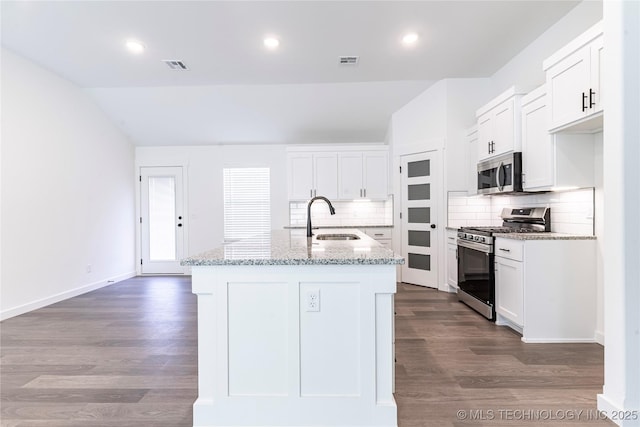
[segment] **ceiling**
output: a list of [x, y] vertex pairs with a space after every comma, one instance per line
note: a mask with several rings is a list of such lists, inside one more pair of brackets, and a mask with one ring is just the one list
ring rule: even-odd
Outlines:
[[[75, 83], [89, 94], [136, 145], [193, 145], [235, 143], [383, 142], [391, 114], [441, 78], [489, 77], [578, 3], [574, 1], [128, 1], [2, 1], [2, 6], [2, 45]], [[135, 56], [123, 47], [129, 37], [141, 41], [147, 49]], [[409, 30], [420, 34], [416, 46], [403, 47], [400, 37]], [[277, 36], [281, 43], [277, 50], [267, 50], [261, 41], [267, 34]], [[161, 60], [182, 60], [189, 68], [188, 72], [171, 70]], [[358, 65], [340, 66], [339, 55], [359, 56]]]

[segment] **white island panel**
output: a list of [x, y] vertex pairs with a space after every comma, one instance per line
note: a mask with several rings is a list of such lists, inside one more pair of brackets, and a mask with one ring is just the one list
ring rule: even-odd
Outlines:
[[286, 396], [288, 392], [288, 308], [288, 283], [234, 283], [227, 283], [228, 307], [229, 387], [229, 396], [255, 395], [272, 396]]
[[[397, 426], [397, 409], [393, 395], [393, 295], [396, 291], [396, 265], [404, 261], [362, 233], [353, 230], [361, 239], [354, 242], [320, 242], [295, 232], [273, 233], [269, 239], [258, 239], [207, 253], [183, 261], [184, 265], [192, 265], [193, 291], [198, 297], [198, 334], [199, 394], [194, 406], [194, 426]], [[306, 293], [311, 290], [319, 294], [319, 311], [308, 311]], [[254, 242], [267, 242], [272, 246], [256, 252]], [[251, 246], [253, 255], [240, 255], [244, 249], [243, 245]]]
[[[360, 385], [361, 370], [360, 361], [361, 334], [360, 323], [360, 290], [359, 283], [331, 283], [321, 282], [300, 283], [300, 332], [301, 396], [359, 396], [361, 392]], [[307, 292], [317, 292], [319, 296], [319, 311], [307, 311]]]

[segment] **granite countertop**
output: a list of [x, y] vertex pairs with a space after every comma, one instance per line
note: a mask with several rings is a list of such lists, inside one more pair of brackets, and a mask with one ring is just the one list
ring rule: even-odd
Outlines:
[[404, 264], [404, 258], [383, 247], [373, 239], [356, 229], [350, 228], [324, 229], [314, 234], [355, 234], [361, 239], [348, 241], [324, 240], [317, 240], [316, 236], [310, 239], [306, 238], [306, 230], [274, 230], [270, 233], [260, 235], [226, 244], [214, 249], [182, 260], [180, 265], [187, 266], [246, 265], [379, 265], [384, 264], [391, 265]]
[[550, 232], [543, 232], [539, 233], [502, 233], [494, 235], [497, 238], [503, 238], [517, 240], [596, 240], [596, 236], [586, 235], [577, 235], [560, 233]]
[[[327, 229], [351, 229], [374, 228], [393, 228], [393, 225], [352, 225], [348, 226], [312, 226], [313, 230], [320, 229], [324, 230]], [[285, 226], [284, 229], [305, 229], [306, 231], [306, 226]]]

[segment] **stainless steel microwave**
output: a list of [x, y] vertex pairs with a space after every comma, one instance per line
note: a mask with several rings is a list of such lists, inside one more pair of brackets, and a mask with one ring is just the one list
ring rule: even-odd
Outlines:
[[477, 190], [479, 194], [494, 194], [518, 192], [522, 192], [522, 152], [510, 152], [478, 163], [477, 168]]

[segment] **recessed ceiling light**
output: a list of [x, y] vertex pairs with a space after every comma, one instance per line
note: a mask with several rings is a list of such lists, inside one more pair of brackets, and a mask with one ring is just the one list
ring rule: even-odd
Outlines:
[[138, 54], [142, 53], [145, 49], [145, 46], [140, 42], [136, 40], [127, 40], [126, 42], [126, 46], [127, 48], [131, 53]]
[[276, 49], [279, 45], [279, 40], [275, 37], [271, 36], [267, 37], [263, 40], [264, 46], [268, 48], [269, 49]]
[[417, 42], [418, 38], [419, 38], [417, 33], [411, 32], [412, 33], [408, 33], [403, 36], [402, 41], [403, 44], [408, 46], [413, 45]]

